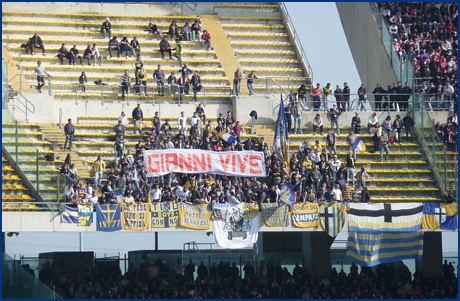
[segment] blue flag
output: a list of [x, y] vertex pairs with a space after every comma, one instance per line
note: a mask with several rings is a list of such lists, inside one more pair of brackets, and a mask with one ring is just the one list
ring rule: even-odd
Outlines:
[[118, 231], [122, 229], [121, 222], [121, 216], [120, 205], [103, 205], [97, 204], [96, 208], [97, 224], [96, 231], [103, 231], [107, 232]]
[[354, 144], [353, 142], [352, 148], [359, 152], [364, 152], [366, 149], [366, 147], [362, 140], [360, 138], [356, 138]]
[[279, 160], [286, 163], [286, 167], [289, 171], [288, 142], [287, 144], [288, 136], [288, 132], [286, 119], [283, 99], [281, 98], [279, 109], [278, 116], [276, 123], [273, 147], [273, 152], [277, 155]]
[[295, 194], [290, 184], [291, 183], [284, 183], [281, 187], [280, 189], [281, 191], [280, 201], [292, 207], [294, 205], [295, 201]]
[[78, 204], [78, 226], [89, 226], [92, 224], [93, 218], [93, 205], [91, 204]]

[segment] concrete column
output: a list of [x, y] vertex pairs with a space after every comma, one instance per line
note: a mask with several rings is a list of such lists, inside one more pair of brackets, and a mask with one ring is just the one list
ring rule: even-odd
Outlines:
[[258, 252], [257, 256], [258, 260], [259, 263], [261, 260], [265, 260], [266, 262], [264, 263], [268, 262], [268, 256], [266, 260], [264, 257], [264, 249], [263, 245], [264, 241], [264, 232], [259, 232], [258, 235], [258, 239], [256, 245], [257, 243]]
[[302, 252], [304, 256], [304, 266], [307, 270], [309, 272], [313, 271], [312, 270], [312, 233], [314, 232], [302, 232]]
[[5, 253], [6, 245], [5, 238], [6, 240], [5, 232], [2, 232], [2, 252]]
[[425, 277], [438, 277], [442, 276], [442, 232], [424, 232], [423, 259], [423, 267], [422, 271]]
[[320, 277], [329, 275], [331, 269], [330, 254], [330, 248], [335, 238], [330, 237], [327, 233], [322, 231], [321, 232], [311, 232], [311, 263], [312, 267], [311, 270], [311, 274], [316, 275]]

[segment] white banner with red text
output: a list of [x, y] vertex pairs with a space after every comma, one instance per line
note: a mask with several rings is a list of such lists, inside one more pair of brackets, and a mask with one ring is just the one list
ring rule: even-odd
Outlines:
[[144, 164], [146, 167], [148, 177], [154, 177], [172, 173], [170, 172], [195, 174], [200, 173], [209, 173], [233, 176], [258, 177], [265, 177], [266, 175], [264, 156], [262, 152], [248, 151], [234, 151], [220, 152], [190, 149], [167, 149], [163, 150], [153, 150], [144, 152]]

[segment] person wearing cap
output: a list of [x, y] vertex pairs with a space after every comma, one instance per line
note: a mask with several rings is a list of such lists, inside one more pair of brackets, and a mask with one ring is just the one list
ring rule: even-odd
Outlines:
[[186, 21], [183, 28], [184, 37], [186, 41], [194, 41], [194, 36], [192, 40], [192, 32], [189, 21]]
[[182, 66], [182, 44], [180, 40], [181, 39], [176, 39], [176, 46], [174, 50], [175, 50], [175, 54], [173, 56], [177, 58], [179, 61], [180, 66]]
[[108, 17], [107, 17], [103, 24], [102, 25], [101, 31], [103, 34], [103, 38], [106, 39], [108, 32], [108, 38], [111, 39], [112, 37], [112, 32], [111, 28], [112, 26]]
[[204, 49], [205, 43], [208, 43], [209, 45], [208, 51], [209, 50], [213, 50], [211, 39], [211, 37], [210, 33], [206, 30], [204, 28], [203, 33], [201, 36], [201, 47], [203, 51]]
[[361, 134], [361, 120], [359, 116], [358, 112], [355, 112], [355, 116], [352, 118], [352, 122], [351, 124], [353, 132], [357, 134]]
[[365, 106], [366, 96], [366, 92], [367, 92], [365, 87], [364, 84], [361, 84], [361, 85], [357, 92], [358, 96], [358, 107], [359, 105], [361, 112], [362, 110], [366, 111]]

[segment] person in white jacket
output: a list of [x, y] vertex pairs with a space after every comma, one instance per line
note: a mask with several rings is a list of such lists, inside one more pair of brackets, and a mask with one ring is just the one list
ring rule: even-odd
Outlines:
[[92, 49], [92, 53], [91, 53], [93, 57], [95, 57], [96, 62], [99, 62], [99, 65], [102, 66], [103, 57], [98, 50], [97, 47], [96, 43], [94, 43]]
[[337, 181], [336, 180], [337, 173], [339, 169], [341, 166], [341, 162], [337, 157], [337, 155], [334, 155], [332, 162], [331, 161], [332, 169], [331, 167], [333, 178], [333, 182]]

